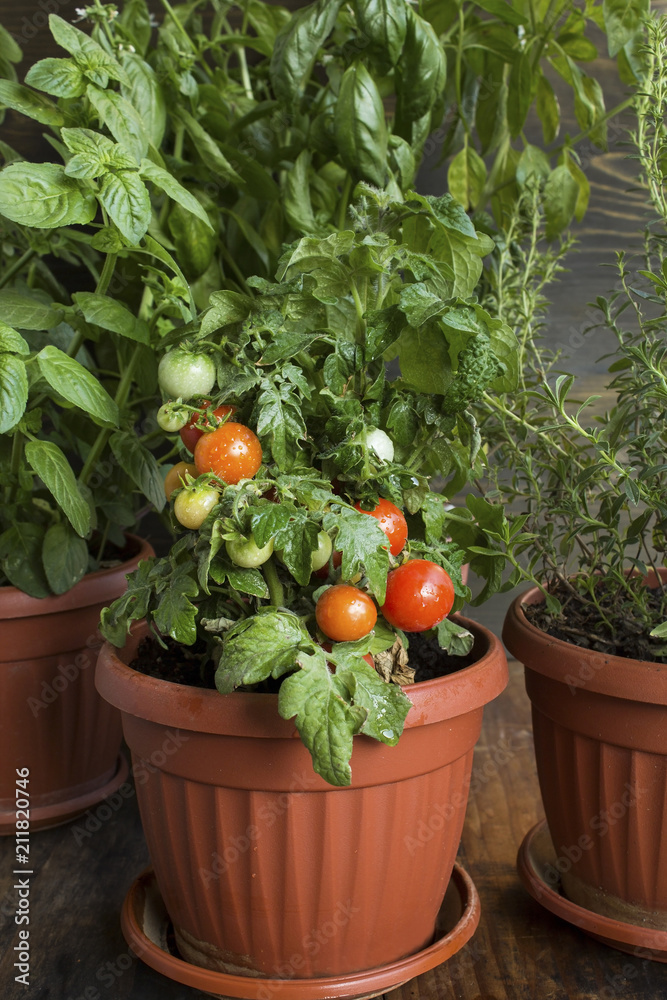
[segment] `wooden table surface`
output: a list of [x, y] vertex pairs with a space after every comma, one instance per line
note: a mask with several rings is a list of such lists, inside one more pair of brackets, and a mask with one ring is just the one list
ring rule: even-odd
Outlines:
[[[667, 997], [667, 965], [632, 957], [599, 943], [542, 908], [522, 888], [514, 863], [521, 840], [542, 815], [533, 754], [529, 704], [524, 691], [522, 667], [512, 662], [510, 685], [486, 710], [482, 734], [476, 748], [470, 799], [458, 860], [474, 879], [481, 899], [482, 913], [479, 928], [464, 949], [441, 966], [386, 994], [386, 1000], [613, 1000], [656, 1000]], [[124, 895], [133, 879], [149, 864], [139, 819], [135, 795], [131, 791], [115, 810], [94, 808], [83, 818], [55, 829], [31, 835], [30, 924], [31, 970], [29, 988], [15, 982], [15, 946], [18, 941], [14, 916], [17, 898], [13, 876], [14, 840], [6, 836], [0, 843], [0, 996], [6, 1000], [192, 1000], [205, 994], [166, 979], [130, 955], [120, 929], [119, 914]]]

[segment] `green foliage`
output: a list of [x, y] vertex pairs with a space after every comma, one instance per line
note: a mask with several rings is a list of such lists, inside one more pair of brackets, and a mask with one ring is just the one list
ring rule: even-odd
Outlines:
[[[664, 413], [667, 402], [667, 284], [664, 265], [667, 204], [664, 193], [664, 159], [667, 147], [664, 113], [667, 84], [663, 53], [667, 37], [667, 18], [649, 21], [644, 58], [649, 72], [636, 101], [637, 124], [631, 136], [640, 169], [640, 181], [653, 217], [644, 232], [644, 254], [617, 253], [618, 287], [608, 298], [600, 296], [594, 304], [602, 317], [590, 330], [604, 329], [616, 339], [616, 350], [607, 357], [611, 401], [602, 413], [599, 397], [578, 398], [575, 376], [562, 374], [562, 362], [539, 332], [543, 285], [559, 267], [559, 253], [541, 253], [538, 246], [539, 224], [534, 222], [531, 248], [526, 250], [524, 276], [517, 274], [517, 242], [508, 241], [489, 293], [499, 314], [517, 326], [523, 362], [520, 389], [508, 402], [488, 392], [477, 411], [483, 437], [489, 442], [493, 458], [485, 499], [469, 500], [476, 524], [486, 528], [490, 543], [476, 545], [472, 569], [496, 564], [498, 578], [508, 587], [528, 578], [543, 588], [553, 621], [568, 630], [568, 620], [561, 615], [566, 602], [569, 614], [575, 607], [590, 627], [569, 632], [567, 640], [604, 650], [664, 663], [667, 654], [663, 621], [667, 615], [667, 594], [658, 574], [667, 564], [667, 469]], [[605, 16], [614, 23], [609, 46], [615, 47], [628, 36], [623, 26], [634, 25], [639, 5], [604, 4]], [[469, 539], [478, 529], [463, 521], [452, 533], [457, 540]], [[621, 620], [633, 642], [616, 648]], [[511, 572], [508, 580], [501, 574], [507, 562]]]

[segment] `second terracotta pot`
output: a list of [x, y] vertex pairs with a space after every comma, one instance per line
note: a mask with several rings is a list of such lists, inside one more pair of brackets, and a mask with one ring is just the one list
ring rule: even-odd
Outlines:
[[626, 922], [667, 930], [667, 842], [664, 825], [667, 797], [667, 665], [624, 658], [581, 648], [549, 636], [528, 621], [522, 606], [540, 602], [542, 595], [536, 587], [516, 599], [508, 611], [502, 636], [510, 652], [525, 665], [526, 688], [532, 703], [535, 750], [539, 781], [547, 821], [557, 857], [551, 875], [554, 886], [559, 880], [567, 896], [581, 907]]
[[[97, 628], [102, 608], [124, 592], [126, 575], [154, 552], [148, 543], [130, 535], [123, 563], [88, 575], [64, 595], [36, 599], [10, 586], [0, 588], [0, 626], [2, 637], [0, 652], [0, 833], [14, 833], [17, 817], [34, 829], [60, 823], [81, 813], [110, 792], [124, 778], [118, 767], [122, 731], [119, 713], [99, 697], [94, 687], [94, 668], [101, 642]], [[17, 815], [17, 801], [26, 802], [30, 818], [25, 818], [25, 808]]]
[[240, 691], [223, 697], [215, 691], [182, 686], [145, 676], [128, 667], [139, 639], [136, 635], [120, 655], [111, 646], [102, 647], [96, 681], [101, 694], [122, 711], [125, 737], [132, 751], [142, 820], [159, 888], [172, 920], [180, 953], [190, 962], [226, 973], [285, 978], [313, 978], [347, 974], [380, 966], [416, 952], [432, 941], [436, 917], [450, 878], [464, 818], [474, 745], [479, 735], [484, 707], [507, 683], [506, 661], [500, 641], [480, 626], [461, 619], [475, 633], [478, 661], [459, 672], [404, 689], [413, 703], [399, 744], [391, 749], [366, 737], [355, 737], [351, 788], [334, 788], [313, 772], [311, 760], [292, 723], [278, 717], [277, 696]]

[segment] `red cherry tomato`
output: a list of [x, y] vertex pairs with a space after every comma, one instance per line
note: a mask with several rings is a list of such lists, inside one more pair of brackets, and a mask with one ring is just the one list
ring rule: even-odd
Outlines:
[[327, 589], [319, 598], [316, 607], [316, 618], [318, 626], [324, 634], [335, 641], [352, 641], [362, 638], [372, 630], [377, 620], [377, 610], [373, 601], [366, 593], [348, 584], [337, 584]]
[[[205, 431], [194, 425], [202, 418], [202, 413], [197, 412], [190, 419], [180, 430], [180, 436], [183, 444], [193, 455], [197, 442]], [[216, 418], [218, 423], [225, 417], [232, 414], [236, 411], [237, 407], [230, 405], [222, 405], [214, 409], [213, 413]], [[209, 422], [205, 419], [204, 426], [209, 426]], [[204, 407], [209, 405], [205, 402]]]
[[210, 432], [205, 432], [199, 440], [195, 448], [194, 461], [199, 474], [211, 472], [224, 482], [230, 484], [235, 484], [244, 479], [252, 478], [258, 471], [262, 463], [262, 448], [259, 440], [252, 430], [244, 425], [233, 422], [226, 422]]
[[359, 502], [355, 504], [355, 509], [375, 518], [390, 541], [390, 553], [396, 557], [404, 548], [408, 535], [408, 528], [406, 520], [401, 510], [390, 501], [381, 497], [376, 507], [372, 510], [364, 510]]
[[454, 587], [450, 577], [442, 567], [428, 560], [414, 558], [388, 573], [386, 598], [381, 610], [385, 618], [390, 624], [407, 632], [419, 632], [432, 628], [446, 617], [451, 610], [455, 597]]

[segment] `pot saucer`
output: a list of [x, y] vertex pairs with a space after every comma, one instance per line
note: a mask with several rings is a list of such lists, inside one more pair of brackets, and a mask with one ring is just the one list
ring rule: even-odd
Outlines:
[[586, 909], [571, 901], [562, 894], [560, 883], [547, 878], [547, 871], [554, 872], [558, 860], [545, 820], [541, 820], [527, 833], [519, 849], [517, 860], [518, 873], [524, 886], [531, 896], [549, 911], [583, 930], [598, 941], [635, 957], [667, 963], [667, 932], [637, 924], [624, 922]]
[[[74, 820], [115, 792], [128, 778], [129, 766], [123, 753], [119, 753], [113, 775], [103, 783], [67, 799], [45, 805], [30, 805], [30, 831], [50, 829]], [[16, 829], [14, 809], [8, 812], [3, 810], [0, 813], [0, 835], [13, 835]]]
[[268, 996], [273, 1000], [323, 1000], [328, 997], [343, 1000], [359, 1000], [377, 996], [404, 983], [444, 962], [463, 947], [472, 936], [479, 922], [481, 909], [476, 888], [471, 877], [456, 863], [436, 923], [436, 938], [431, 945], [401, 960], [376, 968], [344, 976], [307, 979], [284, 979], [238, 976], [201, 968], [184, 961], [178, 954], [170, 921], [160, 894], [153, 871], [149, 869], [134, 881], [124, 901], [121, 917], [122, 930], [128, 943], [139, 958], [153, 969], [176, 981], [217, 997], [262, 1000]]

